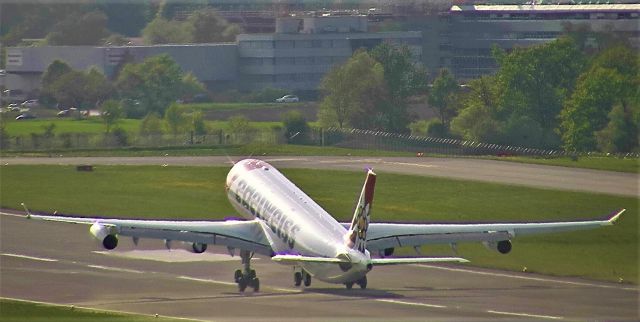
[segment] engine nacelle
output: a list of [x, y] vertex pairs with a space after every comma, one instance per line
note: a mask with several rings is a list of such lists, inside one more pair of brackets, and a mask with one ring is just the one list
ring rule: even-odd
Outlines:
[[103, 247], [108, 250], [111, 250], [117, 247], [118, 239], [115, 234], [112, 233], [110, 228], [107, 227], [98, 223], [94, 223], [90, 228], [90, 233], [99, 241], [100, 241]]
[[205, 252], [207, 248], [207, 244], [194, 242], [193, 244], [192, 242], [190, 249], [188, 248], [187, 250], [191, 251], [191, 252], [199, 254]]
[[506, 254], [510, 252], [512, 248], [512, 243], [508, 240], [504, 240], [500, 241], [491, 241], [487, 242], [487, 241], [483, 242], [483, 245], [488, 249], [496, 251], [502, 254]]

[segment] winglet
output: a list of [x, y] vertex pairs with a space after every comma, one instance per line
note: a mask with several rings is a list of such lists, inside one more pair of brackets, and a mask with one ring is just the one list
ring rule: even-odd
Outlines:
[[27, 219], [31, 219], [32, 214], [30, 212], [24, 203], [21, 203], [21, 204], [24, 209], [26, 213], [26, 217]]
[[616, 212], [612, 214], [612, 215], [608, 220], [609, 223], [612, 224], [616, 221], [617, 221], [620, 216], [627, 210], [625, 209], [621, 209]]

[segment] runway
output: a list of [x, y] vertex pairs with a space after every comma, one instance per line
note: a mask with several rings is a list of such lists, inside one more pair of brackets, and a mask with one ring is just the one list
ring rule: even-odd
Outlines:
[[290, 267], [278, 265], [263, 257], [252, 261], [261, 281], [261, 292], [240, 294], [232, 282], [233, 271], [241, 265], [238, 257], [229, 259], [224, 248], [213, 248], [203, 254], [193, 254], [179, 250], [164, 250], [161, 241], [142, 240], [135, 250], [130, 240], [122, 239], [116, 251], [101, 251], [90, 237], [87, 226], [35, 221], [12, 215], [0, 215], [0, 296], [111, 310], [213, 321], [298, 321], [303, 319], [311, 321], [334, 321], [355, 320], [380, 321], [469, 320], [473, 321], [556, 320], [638, 320], [640, 313], [638, 309], [639, 291], [637, 286], [596, 282], [573, 278], [560, 278], [531, 274], [479, 269], [461, 265], [423, 265], [376, 267], [369, 275], [368, 290], [347, 290], [342, 286], [313, 281], [311, 287], [301, 289], [293, 286]]
[[[640, 197], [639, 183], [640, 173], [627, 173], [521, 163], [502, 161], [464, 158], [396, 157], [327, 157], [323, 156], [289, 157], [253, 156], [262, 159], [279, 168], [302, 168], [348, 170], [360, 171], [367, 167], [373, 167], [378, 174], [391, 173], [431, 176], [519, 185], [555, 189], [591, 192], [636, 197]], [[226, 157], [181, 157], [163, 156], [161, 157], [98, 157], [6, 158], [0, 158], [0, 164], [54, 164], [75, 165], [80, 164], [103, 165], [154, 165], [177, 166], [230, 166], [230, 159]]]

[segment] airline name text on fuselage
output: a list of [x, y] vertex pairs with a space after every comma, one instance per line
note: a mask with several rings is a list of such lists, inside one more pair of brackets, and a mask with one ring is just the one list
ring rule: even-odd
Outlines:
[[245, 180], [241, 179], [237, 184], [235, 191], [230, 188], [229, 191], [236, 202], [248, 211], [255, 217], [264, 220], [273, 232], [282, 240], [287, 244], [289, 248], [293, 249], [295, 245], [295, 234], [300, 231], [299, 226], [286, 216], [283, 211], [276, 206], [267, 198], [260, 193], [256, 188], [249, 186]]

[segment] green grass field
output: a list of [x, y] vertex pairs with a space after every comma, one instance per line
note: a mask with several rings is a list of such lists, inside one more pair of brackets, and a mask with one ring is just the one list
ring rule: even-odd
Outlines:
[[68, 321], [81, 322], [92, 322], [97, 321], [106, 322], [110, 321], [115, 322], [139, 322], [162, 321], [185, 321], [183, 320], [168, 319], [161, 317], [157, 318], [155, 317], [130, 314], [116, 313], [111, 312], [77, 308], [71, 309], [71, 306], [64, 306], [52, 305], [4, 299], [0, 299], [0, 321], [9, 322], [25, 321], [34, 322], [64, 322]]
[[[508, 255], [501, 255], [476, 244], [460, 244], [458, 248], [460, 255], [471, 260], [471, 265], [519, 270], [526, 266], [528, 271], [565, 276], [581, 276], [593, 279], [616, 281], [620, 279], [638, 284], [638, 199], [608, 195], [539, 189], [488, 183], [378, 173], [375, 204], [372, 217], [373, 221], [452, 222], [489, 222], [569, 220], [600, 217], [620, 208], [628, 208], [626, 212], [615, 226], [589, 231], [514, 239], [514, 250]], [[228, 168], [216, 167], [106, 166], [96, 166], [94, 172], [76, 172], [72, 166], [0, 166], [0, 206], [19, 210], [22, 201], [35, 211], [118, 217], [189, 219], [219, 219], [236, 214], [227, 201], [223, 186]], [[365, 174], [356, 172], [290, 169], [284, 169], [286, 175], [339, 220], [348, 222]], [[424, 254], [448, 252], [444, 247], [424, 247]]]
[[505, 157], [503, 158], [489, 158], [491, 159], [516, 162], [536, 164], [561, 166], [593, 169], [602, 170], [622, 172], [636, 173], [640, 172], [640, 159], [634, 158], [599, 157], [580, 157], [578, 160], [574, 161], [567, 157], [546, 159], [544, 158], [520, 157]]
[[248, 103], [244, 102], [238, 103], [228, 103], [200, 103], [182, 104], [184, 107], [195, 110], [207, 111], [210, 110], [245, 110], [258, 109], [271, 108], [294, 107], [300, 107], [309, 104], [304, 102], [294, 103]]
[[[35, 119], [18, 121], [12, 120], [8, 120], [6, 124], [6, 131], [11, 136], [28, 136], [32, 133], [42, 134], [45, 127], [51, 124], [55, 124], [54, 134], [69, 133], [77, 133], [100, 134], [105, 132], [105, 126], [100, 118], [93, 117], [93, 118], [79, 120], [70, 118], [58, 119], [54, 118], [48, 119]], [[140, 124], [140, 120], [130, 119], [123, 119], [117, 125], [128, 132], [137, 132]]]
[[[242, 156], [253, 155], [343, 155], [366, 156], [411, 156], [415, 153], [406, 152], [348, 149], [329, 147], [275, 145], [251, 144], [245, 147], [203, 147], [197, 146], [182, 148], [147, 148], [143, 149], [133, 148], [73, 151], [65, 150], [63, 154], [69, 156], [138, 156], [161, 155], [165, 154], [190, 156], [199, 155], [238, 155]], [[44, 128], [50, 124], [56, 124], [54, 132], [57, 135], [64, 133], [78, 133], [99, 134], [104, 133], [105, 128], [100, 118], [93, 118], [81, 120], [69, 119], [39, 119], [20, 121], [8, 120], [6, 130], [9, 136], [28, 136], [32, 133], [44, 134]], [[526, 157], [486, 157], [496, 160], [593, 169], [634, 173], [640, 172], [640, 160], [633, 158], [595, 157], [582, 157], [573, 162], [570, 158], [554, 158], [550, 159]], [[124, 119], [117, 125], [130, 133], [137, 133], [140, 125], [140, 120]], [[268, 130], [282, 126], [282, 122], [249, 122], [255, 129]], [[213, 131], [228, 128], [228, 123], [224, 121], [206, 121], [207, 127]], [[25, 153], [7, 153], [0, 150], [1, 155], [25, 155]], [[33, 156], [44, 155], [49, 156], [48, 152], [27, 154]], [[232, 104], [246, 104], [244, 103], [228, 103]]]
[[[105, 132], [105, 126], [100, 118], [92, 118], [79, 120], [67, 118], [68, 119], [36, 119], [19, 121], [11, 120], [6, 123], [6, 130], [9, 136], [28, 136], [32, 133], [42, 134], [47, 126], [51, 124], [55, 124], [54, 134], [74, 133], [101, 134]], [[117, 126], [132, 134], [138, 133], [141, 121], [136, 119], [123, 119], [118, 122]], [[254, 128], [261, 129], [270, 129], [277, 126], [282, 126], [282, 122], [249, 122]], [[228, 128], [228, 121], [205, 121], [206, 125], [212, 130]]]

